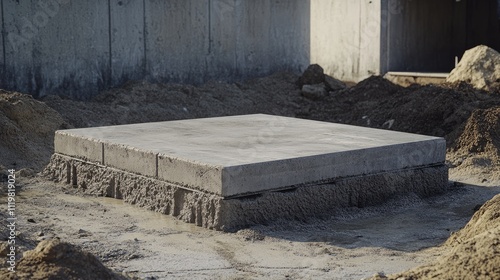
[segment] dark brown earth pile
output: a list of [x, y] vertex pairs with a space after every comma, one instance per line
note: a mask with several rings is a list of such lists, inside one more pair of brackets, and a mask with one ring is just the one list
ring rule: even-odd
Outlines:
[[458, 152], [462, 154], [468, 154], [472, 153], [479, 154], [484, 154], [491, 159], [498, 160], [500, 155], [500, 107], [494, 107], [492, 108], [475, 110], [467, 121], [463, 132], [457, 140], [453, 148]]
[[455, 86], [413, 85], [407, 88], [396, 85], [381, 77], [373, 76], [346, 90], [331, 92], [329, 96], [320, 102], [314, 103], [310, 111], [300, 116], [313, 119], [386, 129], [444, 137], [446, 137], [449, 146], [453, 143], [461, 132], [465, 123], [475, 108], [489, 108], [500, 104], [500, 98], [489, 95], [482, 91], [474, 90], [469, 86], [462, 84]]
[[84, 280], [107, 279], [111, 280], [128, 279], [123, 276], [116, 274], [101, 264], [99, 260], [91, 254], [83, 251], [70, 244], [55, 239], [40, 242], [34, 250], [25, 252], [23, 257], [17, 264], [15, 273], [10, 272], [4, 268], [0, 273], [0, 279], [25, 280], [43, 280], [41, 279], [56, 280], [62, 279], [69, 280]]
[[256, 113], [263, 113], [287, 116], [294, 116], [296, 111], [308, 106], [310, 102], [300, 95], [300, 91], [295, 84], [297, 76], [289, 73], [278, 73], [268, 77], [232, 84], [213, 81], [197, 87], [189, 85], [173, 84], [153, 84], [143, 81], [126, 83], [123, 87], [103, 92], [89, 102], [84, 102], [65, 99], [55, 96], [47, 96], [41, 100], [60, 113], [66, 121], [77, 127], [84, 127], [172, 120]]
[[[41, 103], [25, 95], [5, 92], [0, 95], [0, 122], [5, 123], [0, 139], [0, 150], [4, 156], [0, 160], [0, 164], [9, 165], [14, 163], [24, 167], [40, 167], [47, 162], [51, 153], [53, 131], [61, 127], [84, 127], [195, 118], [257, 113], [263, 113], [304, 118], [380, 128], [445, 137], [449, 147], [455, 147], [455, 140], [461, 136], [467, 120], [475, 109], [488, 109], [500, 105], [500, 97], [490, 95], [463, 83], [452, 86], [415, 85], [405, 88], [395, 85], [381, 77], [371, 77], [350, 88], [329, 91], [320, 99], [312, 99], [304, 96], [297, 84], [298, 76], [288, 73], [280, 73], [267, 77], [234, 84], [211, 82], [198, 87], [178, 84], [153, 84], [145, 82], [130, 82], [122, 87], [103, 92], [88, 102], [77, 101], [54, 96], [45, 97]], [[468, 142], [467, 130], [462, 138]]]
[[[465, 157], [471, 157], [475, 153], [481, 153], [488, 165], [500, 165], [498, 150], [500, 146], [499, 133], [500, 96], [477, 90], [463, 83], [445, 86], [423, 86], [415, 85], [405, 88], [395, 85], [380, 77], [371, 77], [350, 88], [327, 91], [313, 99], [304, 96], [297, 84], [298, 76], [287, 73], [280, 73], [267, 77], [234, 84], [211, 82], [198, 87], [187, 85], [135, 82], [102, 93], [89, 102], [76, 101], [54, 96], [50, 96], [38, 101], [27, 95], [0, 91], [0, 165], [19, 169], [24, 167], [41, 168], [47, 163], [52, 153], [53, 132], [59, 128], [96, 126], [256, 113], [290, 116], [446, 137], [449, 148], [449, 154], [460, 153]], [[498, 210], [487, 220], [495, 222], [496, 228], [483, 228], [478, 224], [470, 225], [478, 231], [470, 234], [460, 233], [452, 237], [459, 242], [448, 245], [453, 247], [450, 254], [443, 257], [435, 264], [414, 270], [406, 274], [407, 279], [427, 279], [432, 276], [443, 280], [450, 275], [463, 275], [475, 279], [481, 275], [486, 279], [498, 271], [498, 235]], [[61, 243], [44, 245], [20, 264], [19, 272], [26, 263], [26, 279], [37, 279], [38, 272], [48, 271], [73, 275], [84, 273], [73, 259], [81, 258], [95, 267], [84, 272], [104, 273], [92, 257], [86, 255]], [[61, 258], [59, 253], [45, 256], [42, 252], [53, 252], [52, 249], [76, 258]], [[489, 209], [500, 204], [499, 197], [493, 202], [484, 206]], [[110, 279], [98, 275], [95, 279]], [[489, 211], [478, 211], [484, 215]], [[465, 274], [465, 269], [473, 274]], [[54, 263], [62, 262], [60, 267]]]

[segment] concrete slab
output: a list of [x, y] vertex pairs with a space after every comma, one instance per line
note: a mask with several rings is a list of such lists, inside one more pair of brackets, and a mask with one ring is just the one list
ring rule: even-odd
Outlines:
[[[96, 158], [96, 151], [84, 148], [103, 142], [102, 160], [104, 164], [137, 174], [155, 178], [187, 188], [213, 193], [225, 198], [281, 189], [301, 184], [332, 181], [339, 178], [395, 171], [443, 164], [445, 159], [445, 140], [441, 138], [338, 124], [258, 114], [252, 115], [199, 119], [67, 130], [56, 132], [55, 152], [81, 159]], [[64, 137], [74, 138], [69, 146]]]
[[98, 139], [94, 137], [89, 138], [81, 135], [75, 135], [68, 131], [57, 131], [55, 135], [54, 142], [55, 153], [62, 154], [78, 158], [92, 162], [95, 162], [103, 164], [104, 163], [103, 154], [103, 143]]
[[127, 203], [143, 207], [149, 210], [173, 216], [182, 221], [211, 229], [233, 231], [252, 225], [272, 222], [278, 220], [294, 220], [305, 221], [309, 219], [330, 217], [336, 213], [338, 208], [355, 207], [365, 207], [382, 203], [398, 195], [412, 194], [423, 197], [444, 193], [448, 188], [448, 173], [445, 164], [358, 176], [339, 178], [334, 181], [320, 184], [304, 184], [285, 191], [277, 191], [267, 192], [247, 197], [227, 199], [215, 194], [187, 189], [165, 181], [91, 163], [55, 153], [43, 174], [53, 180], [70, 184], [88, 194], [122, 199]]

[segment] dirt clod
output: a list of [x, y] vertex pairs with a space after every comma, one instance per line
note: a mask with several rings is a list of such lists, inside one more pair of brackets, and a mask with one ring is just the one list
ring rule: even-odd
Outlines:
[[313, 64], [309, 66], [308, 67], [299, 78], [297, 82], [300, 88], [304, 85], [319, 84], [324, 82], [325, 80], [324, 71], [322, 67], [317, 64]]

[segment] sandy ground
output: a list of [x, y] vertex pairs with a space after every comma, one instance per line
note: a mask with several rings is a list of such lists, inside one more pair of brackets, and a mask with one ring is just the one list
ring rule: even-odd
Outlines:
[[[379, 77], [373, 77], [348, 88], [325, 92], [323, 96], [305, 96], [296, 84], [297, 76], [289, 73], [278, 73], [271, 76], [235, 84], [212, 82], [199, 86], [134, 82], [100, 94], [90, 103], [52, 96], [37, 101], [26, 95], [0, 91], [0, 168], [1, 200], [6, 201], [6, 169], [17, 169], [16, 198], [18, 259], [27, 250], [33, 249], [42, 240], [58, 238], [95, 255], [107, 266], [130, 278], [155, 279], [356, 279], [399, 272], [424, 264], [433, 264], [439, 257], [450, 253], [451, 247], [442, 245], [452, 233], [463, 227], [482, 204], [500, 192], [500, 137], [497, 132], [500, 127], [500, 97], [465, 85], [421, 86], [399, 87]], [[424, 199], [413, 195], [397, 197], [379, 206], [339, 210], [327, 220], [279, 221], [231, 233], [216, 232], [180, 222], [171, 217], [147, 211], [112, 199], [85, 195], [67, 185], [57, 184], [35, 174], [43, 169], [52, 152], [53, 133], [56, 129], [241, 114], [264, 113], [329, 121], [425, 134], [445, 137], [448, 145], [447, 163], [450, 167], [450, 191], [443, 195]], [[1, 224], [5, 227], [6, 216], [2, 211]], [[2, 231], [0, 236], [3, 241], [9, 233]]]
[[[387, 274], [398, 272], [423, 264], [431, 263], [436, 257], [445, 253], [448, 248], [440, 246], [449, 236], [467, 223], [478, 206], [500, 192], [500, 188], [450, 183], [450, 192], [445, 195], [424, 199], [413, 196], [400, 197], [376, 207], [346, 209], [337, 213], [329, 219], [303, 222], [277, 222], [267, 225], [256, 226], [234, 233], [216, 232], [180, 222], [171, 217], [147, 211], [115, 199], [86, 196], [64, 185], [55, 184], [40, 177], [19, 179], [18, 207], [20, 239], [41, 240], [57, 237], [72, 244], [77, 245], [99, 257], [105, 265], [117, 271], [143, 279], [165, 279], [169, 278], [190, 279], [361, 279], [382, 272]], [[27, 241], [26, 248], [34, 246]]]

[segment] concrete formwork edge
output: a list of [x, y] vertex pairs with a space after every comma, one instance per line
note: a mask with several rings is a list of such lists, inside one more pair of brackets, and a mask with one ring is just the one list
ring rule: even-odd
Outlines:
[[49, 164], [44, 171], [44, 175], [50, 179], [70, 184], [90, 194], [117, 198], [147, 209], [176, 217], [180, 220], [206, 228], [227, 231], [234, 231], [251, 225], [283, 219], [301, 220], [332, 215], [336, 209], [344, 207], [363, 207], [382, 203], [392, 197], [409, 193], [414, 193], [420, 196], [428, 196], [446, 192], [448, 185], [448, 168], [443, 164], [360, 176], [341, 178], [323, 184], [297, 185], [295, 189], [283, 191], [270, 191], [249, 197], [226, 199], [218, 195], [190, 189], [163, 181], [58, 154], [54, 154]]

